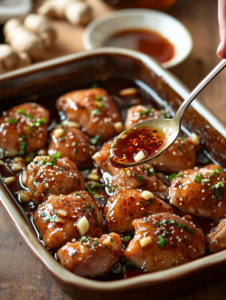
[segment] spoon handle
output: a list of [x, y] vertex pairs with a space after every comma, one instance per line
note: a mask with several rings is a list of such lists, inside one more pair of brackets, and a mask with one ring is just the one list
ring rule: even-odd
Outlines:
[[187, 99], [182, 103], [177, 112], [174, 118], [174, 121], [177, 122], [181, 123], [181, 120], [187, 108], [190, 104], [196, 97], [212, 80], [215, 76], [216, 76], [225, 68], [226, 64], [226, 58], [222, 59], [216, 67], [203, 79], [189, 95]]

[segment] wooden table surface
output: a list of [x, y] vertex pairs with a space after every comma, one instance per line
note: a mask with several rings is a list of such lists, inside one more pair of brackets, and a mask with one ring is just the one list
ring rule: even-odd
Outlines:
[[[60, 289], [54, 280], [37, 259], [33, 255], [24, 243], [1, 206], [0, 207], [0, 300], [7, 300], [11, 299], [22, 300], [32, 299], [41, 300], [68, 300], [72, 299]], [[178, 0], [177, 4], [167, 12], [179, 20], [188, 28], [193, 38], [194, 46], [191, 55], [181, 64], [170, 70], [177, 76], [191, 89], [195, 87], [199, 82], [219, 61], [215, 54], [218, 43], [217, 4], [217, 0], [199, 0], [195, 1], [185, 0]], [[84, 28], [78, 27], [73, 27], [63, 21], [53, 21], [54, 25], [58, 31], [58, 41], [55, 47], [50, 51], [50, 56], [54, 57], [83, 50], [81, 39]], [[225, 118], [226, 104], [226, 69], [202, 92], [199, 99], [224, 122], [226, 122]], [[226, 278], [219, 282], [183, 297], [177, 300], [211, 300], [226, 299]], [[95, 15], [99, 16], [111, 10], [99, 0], [89, 0], [93, 7], [95, 3]]]

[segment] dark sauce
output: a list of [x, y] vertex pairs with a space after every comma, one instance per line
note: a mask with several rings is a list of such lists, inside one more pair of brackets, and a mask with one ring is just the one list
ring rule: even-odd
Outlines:
[[174, 46], [165, 38], [159, 34], [155, 32], [149, 30], [141, 29], [129, 29], [131, 30], [120, 31], [108, 38], [105, 42], [103, 46], [106, 47], [118, 47], [136, 50], [148, 55], [154, 58], [160, 63], [166, 62], [173, 58], [174, 54]]
[[[166, 104], [165, 102], [157, 97], [155, 99], [155, 95], [149, 87], [144, 88], [143, 82], [132, 82], [126, 79], [118, 78], [109, 80], [96, 82], [99, 87], [107, 90], [109, 94], [115, 102], [121, 113], [123, 123], [125, 121], [127, 109], [132, 106], [138, 104], [152, 106], [160, 110], [164, 110], [164, 114], [168, 119], [170, 116], [168, 108], [165, 108]], [[9, 177], [14, 176], [16, 181], [7, 186], [14, 198], [14, 199], [24, 211], [30, 220], [30, 225], [33, 226], [34, 230], [39, 238], [38, 232], [36, 230], [33, 223], [33, 216], [36, 210], [36, 208], [33, 202], [27, 203], [22, 203], [18, 193], [24, 189], [20, 183], [20, 173], [13, 172], [11, 169], [12, 160], [1, 156], [1, 158], [5, 163], [4, 167], [0, 165], [0, 173], [2, 177]], [[101, 184], [96, 185], [95, 182], [86, 180], [86, 188], [96, 201], [101, 213], [108, 198], [113, 194], [113, 190], [109, 185], [108, 179], [111, 175], [100, 170], [98, 170], [100, 175], [103, 177]], [[124, 279], [144, 274], [143, 272], [127, 262], [123, 259], [121, 259], [115, 268], [114, 268], [102, 277], [93, 278], [95, 280], [108, 281]], [[60, 112], [56, 112], [55, 103], [57, 98], [67, 91], [63, 91], [58, 94], [54, 93], [48, 97], [39, 99], [38, 103], [42, 105], [49, 110], [51, 114], [50, 119], [50, 123], [48, 127], [48, 132], [50, 132], [56, 124], [65, 119], [65, 116]], [[202, 229], [205, 234], [217, 225], [213, 220], [195, 217], [192, 216], [192, 222]], [[134, 87], [137, 89], [136, 99], [132, 95], [122, 98], [120, 96], [120, 90], [124, 89]], [[200, 166], [210, 163], [202, 151], [197, 157], [197, 165]], [[80, 170], [85, 178], [92, 169], [96, 167], [95, 164], [88, 169], [80, 169]], [[92, 87], [93, 82], [92, 82], [84, 86], [76, 86], [75, 89], [84, 89]], [[122, 246], [124, 250], [128, 245], [122, 235]], [[99, 150], [103, 143], [100, 140], [95, 146], [97, 151]], [[185, 216], [183, 212], [176, 210], [176, 214], [182, 217]], [[18, 105], [25, 102], [23, 98], [18, 99]], [[52, 251], [48, 251], [57, 259], [56, 252]], [[6, 109], [4, 106], [4, 110], [11, 108], [10, 104]], [[168, 183], [170, 186], [170, 182], [164, 179]], [[40, 239], [39, 239], [42, 244], [44, 242]], [[130, 234], [132, 240], [133, 234]]]
[[109, 5], [110, 5], [117, 8], [132, 8], [130, 7], [137, 8], [149, 8], [153, 9], [164, 10], [168, 8], [173, 5], [176, 1], [177, 0], [102, 0], [105, 2]]
[[166, 138], [163, 132], [159, 130], [148, 127], [136, 127], [136, 126], [131, 129], [124, 132], [120, 138], [117, 138], [112, 145], [110, 151], [110, 156], [109, 158], [113, 166], [117, 167], [121, 167], [126, 166], [134, 162], [135, 162], [135, 157], [141, 150], [141, 154], [143, 153], [144, 157], [140, 162], [141, 164], [143, 160], [151, 157], [164, 147], [166, 143]]

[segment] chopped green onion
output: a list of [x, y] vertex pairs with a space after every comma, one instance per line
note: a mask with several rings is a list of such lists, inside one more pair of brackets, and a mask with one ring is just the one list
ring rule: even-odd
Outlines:
[[167, 179], [170, 181], [174, 180], [177, 174], [175, 173], [172, 174], [167, 176]]
[[98, 85], [94, 83], [94, 84], [91, 85], [91, 88], [98, 88]]
[[221, 170], [220, 168], [216, 168], [213, 172], [213, 173], [208, 176], [210, 177], [215, 176], [219, 174]]
[[7, 119], [6, 122], [10, 124], [15, 123], [15, 124], [19, 121], [16, 119]]
[[201, 179], [201, 182], [204, 183], [210, 182], [210, 179]]
[[142, 176], [138, 175], [137, 178], [139, 182], [143, 182], [144, 180], [144, 178]]
[[201, 177], [205, 177], [201, 174], [196, 174], [193, 180], [196, 182], [200, 183], [201, 181]]
[[100, 108], [104, 108], [104, 103], [98, 103], [100, 102], [96, 103], [96, 105]]
[[94, 144], [98, 144], [97, 143], [101, 138], [101, 136], [99, 135], [97, 135], [93, 138], [92, 138], [89, 140], [91, 144], [96, 145]]
[[128, 236], [124, 236], [123, 238], [125, 242], [126, 242], [130, 241], [131, 237], [130, 235], [126, 235]]
[[146, 114], [151, 112], [151, 110], [149, 109], [144, 110], [137, 113], [140, 115]]
[[24, 109], [19, 109], [18, 112], [23, 115], [24, 115], [30, 119], [33, 119], [33, 116], [29, 114], [28, 115]]
[[97, 109], [93, 109], [91, 112], [91, 115], [95, 115], [99, 113], [101, 111]]
[[41, 125], [46, 123], [46, 119], [44, 118], [40, 118], [40, 119], [34, 122], [33, 122], [32, 126], [37, 127], [41, 126]]
[[97, 101], [101, 101], [102, 100], [102, 96], [96, 96], [95, 99]]
[[161, 235], [157, 236], [157, 237], [159, 241], [158, 240], [157, 244], [160, 248], [164, 248], [165, 244], [167, 243], [165, 239], [162, 235]]

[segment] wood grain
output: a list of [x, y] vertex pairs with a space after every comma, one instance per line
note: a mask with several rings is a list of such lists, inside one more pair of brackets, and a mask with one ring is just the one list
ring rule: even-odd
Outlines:
[[[63, 292], [50, 275], [41, 264], [31, 253], [22, 240], [11, 222], [1, 206], [0, 207], [0, 300], [9, 300], [13, 299], [20, 300], [34, 299], [39, 300], [68, 300], [72, 298]], [[170, 70], [177, 76], [191, 89], [195, 87], [199, 82], [219, 61], [215, 53], [219, 40], [218, 35], [217, 12], [217, 1], [209, 0], [189, 1], [191, 0], [178, 0], [176, 5], [167, 12], [181, 21], [188, 29], [193, 37], [194, 45], [191, 55], [181, 64]], [[49, 58], [55, 57], [83, 50], [82, 39], [83, 27], [73, 27], [63, 21], [52, 21], [58, 32], [58, 41], [54, 48], [49, 52]], [[223, 71], [200, 95], [199, 99], [225, 123], [226, 99], [226, 71]], [[179, 300], [201, 300], [226, 299], [226, 278], [217, 283], [178, 299]], [[99, 0], [88, 0], [94, 8], [95, 6], [95, 16], [99, 16], [111, 10]]]

